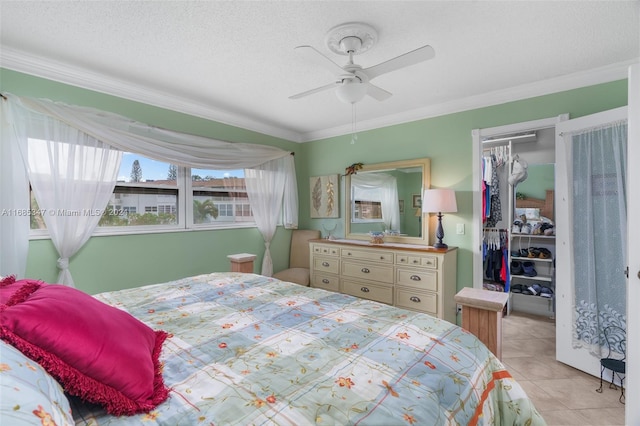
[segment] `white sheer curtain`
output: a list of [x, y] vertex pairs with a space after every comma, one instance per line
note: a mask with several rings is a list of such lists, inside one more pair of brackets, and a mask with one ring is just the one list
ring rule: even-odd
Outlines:
[[224, 169], [233, 170], [255, 166], [271, 160], [287, 156], [289, 152], [276, 147], [255, 144], [233, 143], [163, 129], [140, 123], [119, 115], [85, 107], [68, 105], [47, 100], [19, 97], [8, 94], [9, 99], [26, 109], [52, 117], [86, 133], [111, 146], [126, 152], [134, 152], [153, 159], [187, 167]]
[[[95, 153], [124, 151], [138, 153], [151, 158], [187, 167], [225, 169], [269, 170], [273, 167], [283, 167], [279, 170], [284, 176], [283, 185], [278, 187], [279, 194], [273, 195], [273, 188], [269, 189], [271, 196], [277, 196], [281, 203], [284, 197], [284, 225], [288, 228], [298, 228], [298, 203], [294, 159], [290, 152], [271, 146], [241, 143], [233, 143], [157, 128], [114, 114], [90, 108], [68, 105], [43, 99], [34, 99], [7, 94], [7, 103], [11, 110], [9, 125], [12, 130], [22, 129], [23, 135], [19, 138], [11, 136], [14, 143], [26, 143], [26, 138], [65, 141], [70, 140], [43, 138], [42, 124], [30, 120], [29, 116], [33, 115], [65, 125], [92, 140], [101, 142], [100, 149], [95, 144]], [[28, 245], [28, 228], [20, 232], [16, 259], [25, 259]], [[4, 173], [9, 174], [10, 155], [3, 151], [0, 166]], [[51, 161], [59, 162], [66, 153], [59, 147], [51, 150]], [[28, 200], [12, 200], [10, 205], [28, 208]], [[34, 191], [42, 209], [43, 190], [36, 189], [34, 184]], [[61, 253], [59, 265], [66, 269], [68, 255]], [[259, 207], [258, 216], [268, 216], [272, 213]], [[83, 175], [74, 170], [74, 180], [85, 180]], [[11, 266], [24, 271], [24, 267], [16, 260]], [[271, 237], [267, 231], [264, 242], [270, 244]], [[54, 164], [50, 165], [52, 171], [63, 166]], [[61, 180], [58, 184], [71, 185], [70, 181]], [[73, 169], [77, 167], [72, 162], [65, 165]], [[109, 197], [102, 206], [95, 205], [96, 209], [105, 207]], [[66, 204], [65, 208], [70, 209], [76, 204]], [[11, 226], [19, 220], [11, 220]], [[79, 154], [75, 151], [75, 155], [89, 155], [85, 153]], [[6, 227], [3, 220], [2, 231]]]
[[284, 161], [272, 161], [263, 165], [250, 169], [245, 169], [245, 182], [248, 196], [257, 226], [263, 237], [265, 242], [265, 251], [262, 264], [261, 275], [270, 276], [273, 274], [273, 264], [270, 251], [270, 244], [275, 232], [280, 215], [285, 185], [287, 178], [283, 166]]
[[16, 137], [15, 129], [8, 124], [11, 120], [9, 114], [10, 110], [5, 102], [1, 102], [0, 106], [2, 114], [0, 152], [0, 276], [14, 275], [18, 278], [23, 278], [26, 270], [26, 263], [28, 251], [28, 241], [30, 222], [30, 210], [28, 179], [20, 152], [20, 144], [26, 145], [26, 141], [20, 140]]
[[291, 152], [272, 146], [243, 143], [232, 143], [163, 129], [137, 122], [125, 117], [91, 108], [68, 105], [48, 100], [18, 97], [8, 93], [9, 100], [23, 110], [38, 112], [66, 123], [72, 127], [78, 129], [111, 146], [126, 152], [134, 152], [157, 160], [187, 167], [202, 168], [212, 168], [222, 170], [234, 170], [255, 167], [274, 160], [286, 158], [278, 164], [283, 165], [286, 175], [284, 203], [285, 215], [285, 228], [298, 228], [298, 207], [295, 165]]
[[570, 251], [574, 269], [573, 297], [574, 347], [587, 347], [598, 359], [601, 355], [601, 348], [604, 344], [603, 329], [612, 324], [626, 329], [626, 280], [623, 273], [626, 267], [627, 227], [626, 206], [627, 126], [625, 121], [577, 133], [562, 135], [572, 142], [565, 144], [572, 155], [568, 156], [572, 197], [571, 202], [572, 233]]
[[60, 270], [57, 282], [69, 286], [75, 286], [69, 270], [69, 260], [84, 244], [90, 237], [98, 223], [113, 191], [116, 181], [121, 159], [121, 152], [58, 120], [33, 111], [20, 110], [21, 121], [26, 124], [22, 129], [24, 133], [18, 135], [18, 140], [27, 141], [26, 148], [22, 152], [31, 185], [52, 241], [59, 254], [57, 265]]
[[386, 230], [391, 230], [401, 232], [400, 225], [400, 216], [399, 209], [397, 181], [395, 177], [391, 175], [383, 173], [362, 173], [351, 176], [351, 184], [353, 189], [352, 200], [359, 200], [376, 201], [381, 203], [382, 218], [385, 225]]

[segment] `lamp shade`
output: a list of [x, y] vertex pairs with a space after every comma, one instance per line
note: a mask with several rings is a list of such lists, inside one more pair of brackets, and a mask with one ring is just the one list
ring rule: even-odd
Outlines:
[[422, 212], [427, 213], [457, 212], [457, 206], [455, 192], [450, 189], [428, 189], [424, 191], [422, 202]]

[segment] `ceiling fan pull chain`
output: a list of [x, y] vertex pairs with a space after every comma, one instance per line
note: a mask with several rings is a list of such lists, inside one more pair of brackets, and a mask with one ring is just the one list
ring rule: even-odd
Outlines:
[[356, 130], [356, 103], [352, 103], [352, 133], [351, 144], [355, 144], [356, 140], [357, 142], [358, 136]]

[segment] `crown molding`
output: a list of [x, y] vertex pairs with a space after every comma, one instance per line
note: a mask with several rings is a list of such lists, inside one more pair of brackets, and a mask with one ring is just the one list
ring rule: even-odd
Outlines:
[[[612, 64], [598, 68], [532, 83], [459, 99], [453, 101], [416, 109], [375, 119], [361, 121], [357, 121], [357, 131], [361, 132], [404, 123], [501, 104], [590, 86], [618, 80], [627, 79], [629, 67], [640, 62], [640, 57], [632, 60]], [[353, 128], [351, 124], [302, 134], [301, 142], [307, 142], [350, 134]]]
[[30, 54], [3, 46], [0, 50], [0, 66], [7, 69], [110, 95], [215, 121], [224, 124], [296, 142], [302, 141], [300, 133], [248, 119], [243, 116], [237, 115], [196, 102], [190, 99], [180, 97], [155, 89], [132, 83], [100, 73], [77, 67], [70, 66], [58, 61]]
[[[103, 74], [76, 67], [72, 67], [61, 62], [27, 53], [3, 46], [0, 52], [0, 66], [19, 72], [134, 101], [187, 114], [294, 142], [307, 142], [351, 134], [352, 130], [352, 123], [345, 125], [311, 132], [301, 133], [256, 121], [161, 91], [135, 84]], [[469, 97], [369, 120], [359, 121], [356, 126], [359, 132], [371, 130], [435, 117], [570, 90], [627, 78], [629, 66], [640, 62], [640, 57], [632, 60], [617, 63], [594, 69]]]

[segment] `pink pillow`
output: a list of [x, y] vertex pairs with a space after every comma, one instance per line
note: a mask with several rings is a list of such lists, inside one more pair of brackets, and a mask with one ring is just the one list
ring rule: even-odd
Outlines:
[[164, 384], [158, 359], [167, 333], [153, 330], [126, 312], [103, 303], [85, 293], [67, 286], [47, 284], [32, 280], [23, 280], [7, 283], [3, 280], [0, 287], [0, 337], [40, 364], [59, 381], [66, 391], [87, 401], [103, 405], [112, 415], [129, 415], [150, 410], [168, 398], [168, 390]]
[[11, 275], [12, 276], [7, 276], [0, 280], [0, 287], [2, 290], [0, 293], [0, 304], [6, 304], [9, 299], [17, 290], [21, 288], [24, 282], [16, 282], [15, 276]]

